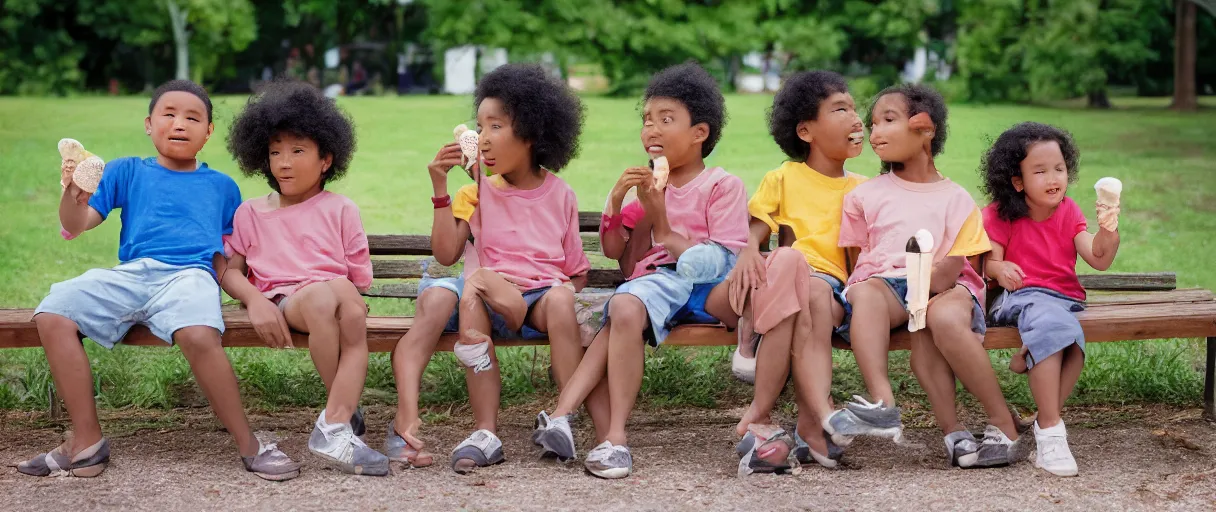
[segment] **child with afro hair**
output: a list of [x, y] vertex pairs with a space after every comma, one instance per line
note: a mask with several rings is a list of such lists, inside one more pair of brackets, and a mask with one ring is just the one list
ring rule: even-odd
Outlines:
[[384, 476], [389, 472], [389, 459], [362, 442], [363, 423], [356, 410], [364, 385], [369, 357], [366, 339], [367, 307], [361, 295], [371, 285], [372, 275], [369, 247], [356, 205], [349, 198], [324, 190], [329, 182], [346, 174], [357, 144], [352, 123], [333, 101], [308, 84], [295, 81], [272, 82], [250, 99], [228, 134], [228, 148], [246, 176], [264, 176], [273, 191], [244, 202], [235, 213], [233, 234], [226, 243], [230, 270], [223, 278], [224, 290], [245, 305], [254, 328], [267, 345], [277, 348], [292, 347], [291, 329], [308, 335], [309, 352], [328, 393], [325, 408], [318, 417], [308, 444], [310, 451], [349, 474]]

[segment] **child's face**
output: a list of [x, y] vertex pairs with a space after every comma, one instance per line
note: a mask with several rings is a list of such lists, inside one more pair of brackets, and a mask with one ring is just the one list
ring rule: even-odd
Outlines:
[[709, 128], [706, 123], [692, 124], [690, 112], [682, 102], [673, 98], [663, 97], [653, 97], [643, 105], [643, 126], [641, 132], [641, 139], [644, 148], [651, 159], [664, 155], [673, 169], [683, 166], [701, 157], [701, 144], [708, 138]]
[[145, 121], [145, 126], [159, 154], [171, 159], [184, 161], [195, 159], [211, 134], [214, 126], [208, 121], [206, 107], [202, 100], [193, 94], [182, 91], [172, 91], [164, 94], [159, 98], [152, 111]]
[[527, 172], [532, 170], [531, 153], [532, 144], [519, 138], [514, 134], [512, 121], [499, 98], [484, 98], [478, 107], [477, 118], [482, 165], [494, 174], [505, 175], [522, 170]]
[[1068, 170], [1059, 143], [1053, 140], [1032, 143], [1027, 149], [1027, 156], [1020, 162], [1021, 176], [1012, 177], [1012, 183], [1017, 191], [1024, 192], [1028, 203], [1036, 206], [1053, 208], [1063, 201], [1068, 183]]
[[877, 101], [872, 112], [870, 143], [875, 152], [883, 162], [900, 163], [910, 161], [919, 153], [924, 151], [926, 139], [931, 140], [934, 133], [913, 129], [909, 123], [910, 116], [907, 99], [901, 94], [886, 94]]
[[799, 138], [811, 144], [812, 152], [818, 151], [830, 159], [840, 161], [858, 156], [862, 153], [864, 138], [864, 128], [861, 119], [856, 111], [853, 97], [847, 92], [838, 92], [820, 102], [817, 119], [803, 121], [796, 127]]
[[272, 137], [269, 146], [269, 162], [271, 171], [279, 187], [280, 194], [287, 196], [300, 196], [320, 189], [322, 176], [329, 168], [332, 163], [332, 155], [321, 156], [318, 145], [312, 139], [285, 132], [280, 132]]

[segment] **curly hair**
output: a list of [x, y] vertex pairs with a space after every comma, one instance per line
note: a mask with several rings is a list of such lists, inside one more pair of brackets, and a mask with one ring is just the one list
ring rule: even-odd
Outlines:
[[1063, 155], [1067, 170], [1069, 183], [1075, 183], [1078, 177], [1080, 154], [1075, 142], [1067, 131], [1050, 125], [1033, 122], [1023, 122], [1012, 127], [1001, 134], [983, 156], [978, 170], [982, 180], [981, 189], [996, 205], [998, 216], [1004, 221], [1013, 221], [1028, 215], [1029, 211], [1024, 192], [1017, 191], [1012, 184], [1012, 178], [1022, 176], [1020, 164], [1026, 158], [1029, 148], [1036, 143], [1053, 141], [1057, 142]]
[[160, 98], [165, 94], [171, 92], [186, 92], [194, 95], [202, 101], [205, 107], [208, 123], [212, 123], [213, 106], [208, 94], [204, 88], [196, 83], [188, 80], [171, 80], [157, 87], [152, 94], [148, 110], [150, 116]]
[[349, 116], [319, 90], [307, 83], [290, 80], [279, 80], [270, 83], [249, 99], [243, 110], [234, 121], [226, 140], [228, 149], [245, 175], [252, 177], [262, 174], [274, 191], [279, 191], [278, 183], [271, 171], [269, 159], [269, 144], [274, 135], [285, 132], [310, 139], [316, 143], [321, 157], [332, 156], [332, 165], [321, 175], [321, 188], [329, 181], [341, 178], [348, 169], [357, 145], [353, 124]]
[[500, 101], [511, 120], [514, 135], [520, 139], [531, 143], [531, 155], [533, 164], [555, 173], [566, 166], [579, 152], [579, 141], [584, 119], [584, 108], [578, 97], [561, 81], [553, 77], [539, 64], [506, 64], [483, 76], [476, 89], [474, 104], [474, 114], [485, 99], [494, 98]]
[[706, 123], [709, 128], [709, 135], [702, 145], [702, 158], [709, 156], [720, 139], [722, 131], [727, 122], [725, 100], [716, 80], [697, 63], [690, 62], [665, 68], [653, 77], [645, 90], [642, 102], [658, 97], [672, 98], [682, 103], [689, 111], [691, 118], [691, 125]]
[[[938, 92], [929, 86], [922, 84], [902, 84], [884, 88], [879, 94], [874, 97], [864, 118], [865, 127], [868, 132], [872, 130], [874, 108], [882, 97], [892, 94], [898, 94], [904, 97], [908, 106], [908, 114], [909, 118], [923, 112], [928, 114], [935, 128], [934, 136], [930, 143], [931, 155], [935, 157], [943, 151], [947, 136], [947, 116], [948, 110], [944, 99]], [[882, 162], [880, 173], [888, 173], [891, 169], [891, 162]]]
[[828, 71], [809, 71], [795, 74], [788, 78], [774, 98], [773, 103], [768, 112], [769, 131], [773, 139], [791, 161], [804, 162], [810, 155], [810, 144], [799, 137], [797, 133], [797, 125], [804, 121], [812, 121], [817, 119], [821, 102], [836, 93], [848, 93], [848, 84], [841, 75]]

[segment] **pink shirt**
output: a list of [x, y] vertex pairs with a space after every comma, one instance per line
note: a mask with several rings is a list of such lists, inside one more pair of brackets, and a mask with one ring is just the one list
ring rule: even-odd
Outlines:
[[1086, 219], [1078, 205], [1068, 196], [1045, 221], [1037, 222], [1026, 216], [1011, 222], [999, 218], [995, 202], [983, 209], [984, 225], [991, 241], [1005, 248], [1004, 260], [1018, 265], [1025, 273], [1024, 286], [1046, 288], [1082, 301], [1087, 297], [1079, 281], [1076, 271], [1077, 254], [1075, 237], [1087, 229]]
[[[983, 227], [980, 212], [974, 200], [962, 187], [947, 179], [932, 183], [917, 183], [904, 180], [889, 171], [863, 183], [845, 196], [839, 243], [840, 247], [857, 247], [862, 250], [847, 284], [852, 285], [872, 277], [906, 277], [906, 244], [918, 229], [927, 229], [935, 241], [934, 262], [939, 262], [949, 256], [969, 257], [987, 252], [992, 248]], [[964, 264], [958, 280], [983, 304], [985, 284], [971, 265]]]
[[[479, 186], [462, 188], [452, 206], [457, 218], [468, 217], [474, 239], [475, 264], [497, 272], [524, 291], [560, 285], [570, 281], [571, 277], [585, 274], [591, 266], [583, 251], [579, 228], [577, 197], [569, 185], [552, 173], [547, 173], [544, 183], [536, 189], [524, 190], [514, 187], [497, 175], [482, 178]], [[471, 253], [466, 249], [466, 267]]]
[[372, 270], [368, 241], [361, 222], [358, 208], [349, 198], [323, 190], [317, 195], [297, 205], [275, 208], [270, 205], [270, 195], [244, 201], [235, 213], [233, 234], [226, 241], [227, 255], [240, 254], [245, 257], [250, 280], [266, 298], [291, 294], [306, 285], [346, 277], [361, 291], [365, 291], [372, 283]]
[[[742, 180], [719, 167], [715, 167], [703, 171], [690, 182], [681, 187], [670, 185], [665, 189], [665, 204], [668, 220], [672, 230], [694, 243], [713, 241], [722, 245], [736, 254], [747, 245], [749, 214], [747, 208], [747, 194]], [[627, 279], [634, 279], [656, 271], [658, 266], [676, 262], [664, 246], [654, 245], [636, 265], [633, 274]], [[621, 208], [625, 227], [632, 227], [644, 214], [639, 202], [633, 202]]]

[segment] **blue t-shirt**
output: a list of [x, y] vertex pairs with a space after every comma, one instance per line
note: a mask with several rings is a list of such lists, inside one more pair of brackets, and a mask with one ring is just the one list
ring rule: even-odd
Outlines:
[[240, 190], [234, 180], [202, 163], [198, 169], [188, 172], [173, 171], [161, 166], [155, 158], [129, 157], [110, 161], [106, 166], [98, 187], [88, 204], [105, 219], [114, 208], [122, 209], [119, 258], [123, 263], [142, 258], [150, 258], [170, 265], [206, 269], [214, 275], [211, 258], [217, 253], [223, 254], [223, 236], [232, 234], [234, 214], [241, 202]]

